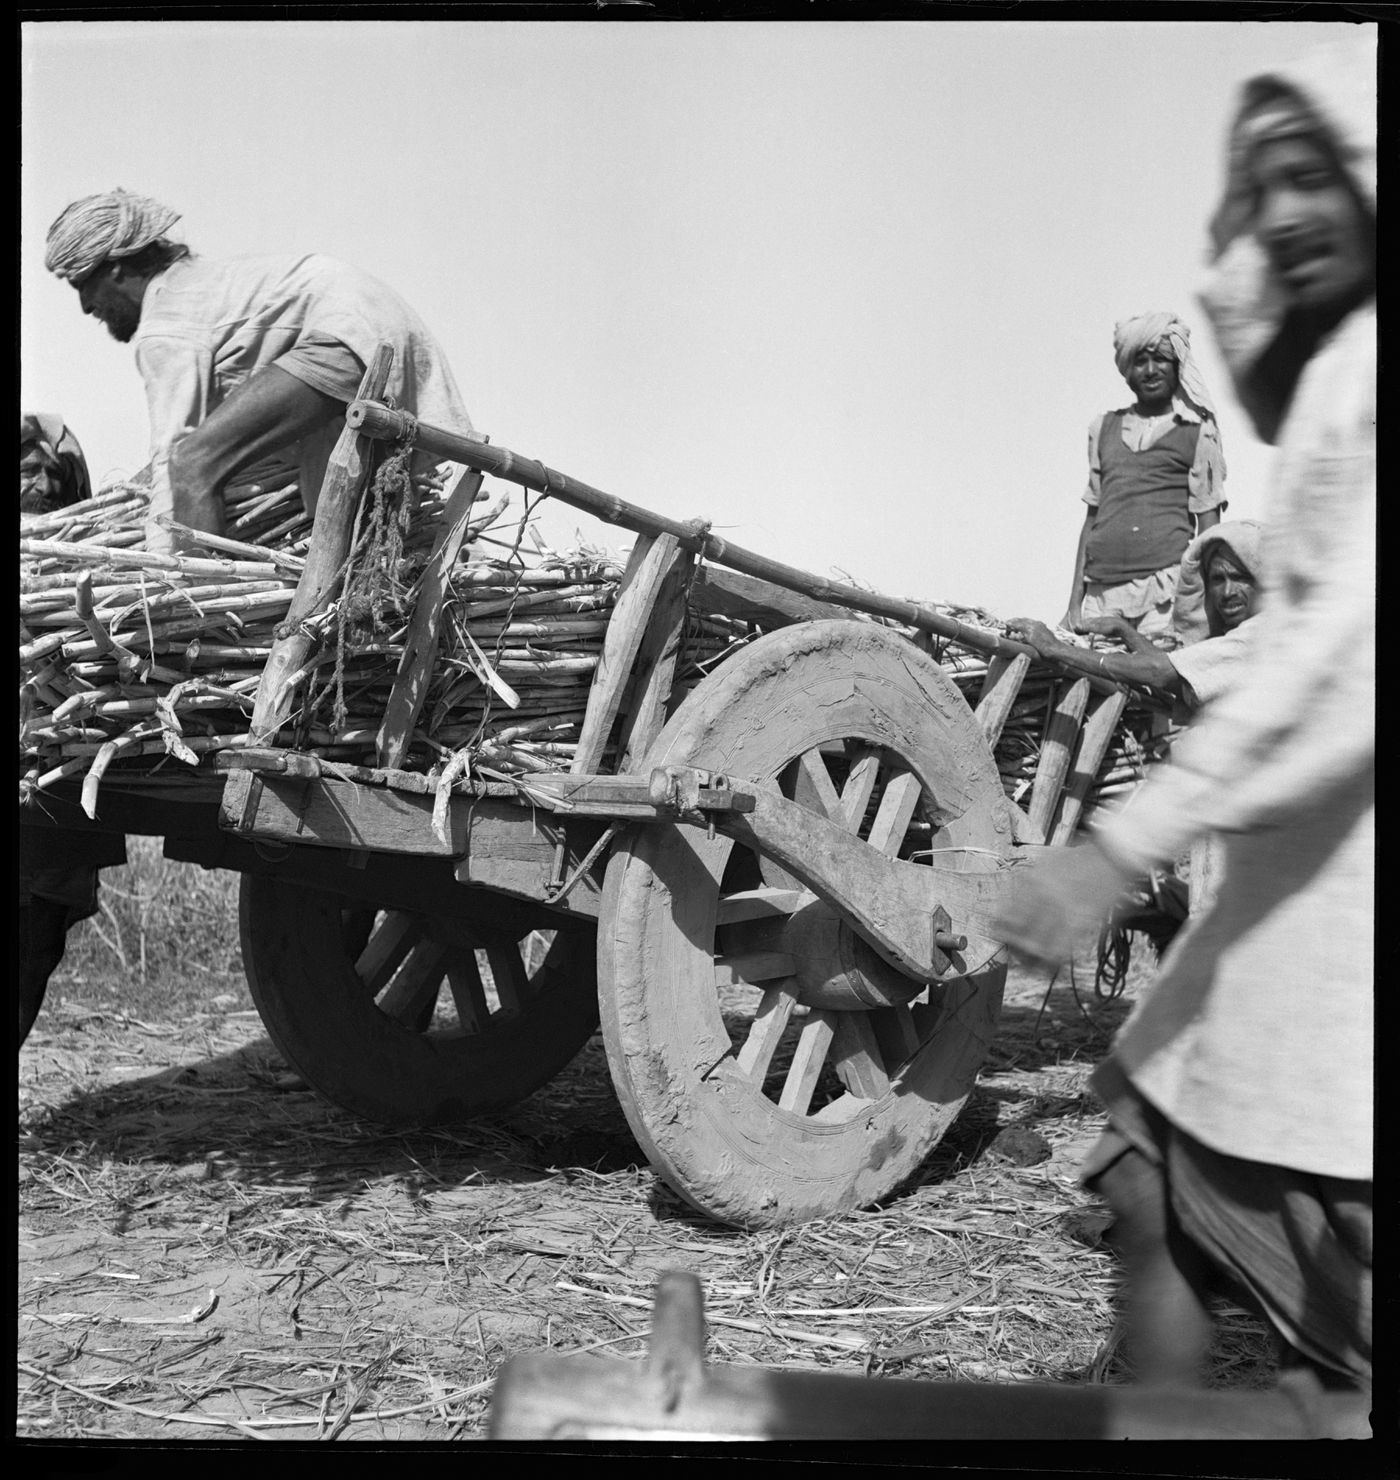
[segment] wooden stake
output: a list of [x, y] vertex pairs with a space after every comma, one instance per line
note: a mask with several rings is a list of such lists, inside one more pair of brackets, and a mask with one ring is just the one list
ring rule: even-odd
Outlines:
[[623, 716], [619, 739], [620, 770], [630, 771], [639, 765], [665, 722], [667, 704], [676, 667], [686, 612], [686, 585], [694, 567], [694, 556], [677, 548], [659, 590], [652, 618], [644, 632], [623, 706]]
[[1127, 701], [1127, 696], [1121, 693], [1099, 696], [1084, 725], [1072, 772], [1065, 788], [1059, 817], [1048, 839], [1053, 847], [1067, 843], [1077, 827], [1086, 799], [1115, 732]]
[[437, 655], [445, 591], [469, 524], [469, 515], [482, 485], [482, 474], [471, 469], [461, 476], [444, 509], [436, 539], [415, 594], [413, 612], [390, 699], [378, 733], [377, 751], [380, 766], [399, 768], [406, 754], [413, 730], [433, 676]]
[[1028, 813], [1032, 825], [1044, 836], [1048, 836], [1050, 823], [1061, 794], [1090, 693], [1090, 680], [1081, 677], [1065, 687], [1051, 716], [1045, 740], [1042, 745]]
[[989, 748], [995, 748], [1030, 665], [1030, 656], [1022, 652], [1013, 656], [998, 653], [990, 660], [975, 711], [975, 717], [986, 738]]
[[623, 576], [616, 604], [604, 642], [603, 651], [589, 692], [586, 712], [572, 772], [587, 774], [598, 770], [621, 699], [646, 628], [652, 616], [660, 589], [677, 551], [678, 542], [674, 536], [661, 534], [655, 537], [638, 536]]
[[[323, 610], [329, 603], [334, 584], [348, 555], [355, 514], [369, 477], [373, 448], [348, 425], [340, 436], [330, 460], [318, 503], [311, 546], [285, 621], [291, 635], [275, 640], [260, 686], [250, 731], [255, 745], [269, 744], [290, 712], [292, 692], [286, 680], [305, 664], [313, 640], [300, 629], [305, 619]], [[360, 395], [382, 396], [392, 363], [392, 348], [380, 344], [361, 383]]]

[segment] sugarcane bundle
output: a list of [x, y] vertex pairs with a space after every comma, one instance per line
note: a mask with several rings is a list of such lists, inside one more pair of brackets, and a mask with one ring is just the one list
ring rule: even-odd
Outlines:
[[[136, 482], [115, 485], [84, 504], [24, 520], [20, 547], [21, 795], [79, 775], [89, 807], [108, 767], [149, 769], [176, 760], [195, 765], [212, 751], [248, 745], [254, 699], [301, 574], [311, 525], [296, 487], [242, 490], [230, 500], [227, 536], [181, 531], [184, 554], [164, 556], [143, 548], [149, 488]], [[504, 774], [565, 768], [571, 760], [622, 572], [616, 556], [582, 546], [560, 555], [546, 549], [525, 522], [509, 523], [506, 498], [470, 523], [447, 582], [432, 680], [402, 766], [423, 771], [486, 765]], [[290, 681], [295, 702], [275, 742], [333, 760], [374, 763], [378, 732], [403, 654], [416, 583], [442, 526], [446, 495], [435, 481], [414, 489], [394, 508], [380, 479], [365, 510], [334, 601], [306, 624], [316, 639], [309, 659]], [[676, 680], [686, 687], [749, 633], [742, 624], [688, 612]]]

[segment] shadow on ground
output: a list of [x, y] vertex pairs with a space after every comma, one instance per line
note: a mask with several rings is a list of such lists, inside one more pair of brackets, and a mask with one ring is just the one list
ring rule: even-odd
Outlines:
[[[354, 1196], [370, 1182], [392, 1180], [422, 1191], [472, 1184], [518, 1185], [569, 1176], [635, 1171], [652, 1175], [617, 1101], [598, 1033], [555, 1079], [511, 1109], [449, 1127], [390, 1131], [357, 1119], [294, 1081], [271, 1043], [261, 1034], [225, 1052], [199, 1057], [193, 1042], [145, 1039], [133, 1028], [116, 1037], [77, 1015], [46, 1026], [26, 1053], [49, 1049], [79, 1065], [105, 1063], [99, 1074], [69, 1075], [62, 1094], [41, 1080], [22, 1118], [26, 1149], [90, 1164], [110, 1160], [203, 1180], [295, 1187], [304, 1199], [331, 1202]], [[1129, 1008], [1121, 999], [1087, 1005], [1057, 987], [1046, 1000], [1008, 1002], [978, 1086], [913, 1183], [941, 1182], [978, 1163], [1008, 1121], [1035, 1127], [1085, 1110], [1082, 1093], [1058, 1101], [1029, 1081], [1048, 1067], [1098, 1061]], [[656, 1215], [714, 1228], [656, 1178], [651, 1196]], [[163, 1065], [140, 1074], [144, 1053]]]

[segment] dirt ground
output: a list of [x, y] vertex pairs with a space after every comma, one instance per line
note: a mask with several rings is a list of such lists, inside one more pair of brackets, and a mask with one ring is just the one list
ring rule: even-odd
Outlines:
[[[652, 1285], [665, 1268], [691, 1269], [705, 1284], [710, 1360], [858, 1374], [1048, 1381], [1122, 1380], [1112, 1338], [1113, 1259], [1100, 1238], [1107, 1218], [1075, 1182], [1077, 1160], [1102, 1125], [1086, 1081], [1132, 998], [1098, 999], [1081, 974], [1074, 984], [1013, 975], [999, 1039], [978, 1089], [915, 1183], [881, 1208], [774, 1233], [724, 1229], [690, 1212], [651, 1172], [620, 1115], [597, 1036], [557, 1080], [509, 1112], [455, 1129], [391, 1134], [355, 1120], [289, 1080], [238, 978], [212, 979], [203, 1010], [177, 1021], [139, 1021], [122, 1013], [119, 982], [98, 1003], [50, 1002], [19, 1060], [18, 1435], [28, 1439], [249, 1440], [436, 1440], [484, 1437], [494, 1376], [512, 1354], [545, 1348], [635, 1360], [645, 1353]], [[1253, 1386], [1269, 1378], [1264, 1336], [1243, 1312], [1223, 1308], [1214, 1381]]]

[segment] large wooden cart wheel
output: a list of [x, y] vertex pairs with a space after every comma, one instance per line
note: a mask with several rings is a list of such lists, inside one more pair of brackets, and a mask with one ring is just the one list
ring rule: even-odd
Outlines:
[[244, 875], [240, 899], [240, 929], [245, 970], [255, 1004], [275, 1045], [293, 1068], [328, 1099], [357, 1115], [388, 1126], [416, 1126], [452, 1122], [515, 1103], [552, 1078], [574, 1056], [597, 1026], [595, 931], [590, 921], [577, 925], [530, 905], [492, 895], [488, 914], [449, 916], [377, 910], [341, 896], [268, 877]]
[[[832, 910], [769, 860], [698, 825], [641, 825], [615, 844], [608, 868], [599, 938], [600, 1004], [612, 1075], [631, 1128], [659, 1171], [691, 1203], [711, 1216], [752, 1228], [797, 1222], [873, 1203], [893, 1190], [917, 1168], [962, 1107], [995, 1031], [1006, 972], [1000, 954], [966, 962], [966, 974], [922, 988], [881, 961]], [[824, 814], [891, 858], [938, 860], [948, 867], [967, 849], [1007, 853], [1010, 823], [994, 762], [966, 702], [930, 658], [884, 627], [848, 621], [818, 621], [776, 631], [728, 661], [685, 700], [649, 751], [643, 768], [684, 764], [778, 786], [786, 797]], [[895, 1004], [843, 1011], [820, 1005], [823, 979]]]

